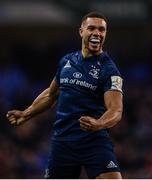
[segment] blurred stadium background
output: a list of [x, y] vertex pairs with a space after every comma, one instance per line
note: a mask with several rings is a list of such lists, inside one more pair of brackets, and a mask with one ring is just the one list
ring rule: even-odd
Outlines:
[[[16, 128], [11, 126], [5, 117], [8, 110], [13, 109], [23, 109], [27, 107], [41, 91], [48, 87], [56, 71], [57, 66], [60, 59], [64, 54], [80, 49], [81, 43], [78, 33], [81, 18], [85, 13], [96, 10], [100, 11], [107, 17], [109, 21], [107, 38], [104, 49], [113, 57], [123, 76], [124, 80], [124, 112], [122, 120], [116, 127], [112, 128], [111, 133], [115, 144], [115, 148], [124, 178], [152, 178], [152, 113], [152, 52], [151, 48], [152, 32], [152, 0], [93, 0], [78, 0], [74, 1], [68, 0], [61, 0], [57, 1], [53, 0], [34, 1], [30, 0], [1, 0], [0, 3], [0, 178], [43, 178], [43, 171], [46, 164], [53, 120], [55, 115], [55, 109], [44, 113], [32, 121], [27, 123], [23, 126]], [[84, 171], [81, 178], [85, 178]]]

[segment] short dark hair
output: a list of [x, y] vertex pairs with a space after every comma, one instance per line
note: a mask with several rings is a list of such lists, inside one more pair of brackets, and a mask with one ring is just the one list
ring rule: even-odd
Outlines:
[[107, 23], [107, 20], [105, 16], [99, 12], [94, 11], [92, 12], [91, 12], [82, 17], [81, 24], [88, 18], [90, 17], [91, 19], [91, 17], [94, 18], [99, 18], [104, 19]]

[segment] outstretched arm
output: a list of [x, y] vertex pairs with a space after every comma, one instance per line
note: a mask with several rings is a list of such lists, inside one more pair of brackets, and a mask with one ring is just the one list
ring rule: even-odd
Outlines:
[[121, 119], [122, 115], [123, 108], [122, 97], [122, 93], [118, 91], [107, 91], [104, 95], [104, 97], [105, 105], [107, 109], [105, 113], [97, 120], [91, 117], [87, 116], [82, 116], [80, 119], [80, 127], [85, 130], [89, 130], [96, 131], [102, 129], [110, 128], [117, 124]]
[[50, 87], [45, 90], [33, 101], [32, 105], [27, 108], [24, 112], [26, 116], [28, 116], [32, 117], [52, 107], [56, 104], [58, 98], [59, 92], [59, 88], [55, 80], [53, 80], [50, 86]]
[[59, 87], [56, 81], [54, 80], [53, 80], [49, 88], [48, 88], [41, 93], [33, 102], [28, 108], [23, 111], [16, 110], [8, 111], [7, 116], [11, 124], [15, 125], [19, 125], [32, 118], [48, 109], [52, 107], [56, 104], [58, 98], [59, 92]]

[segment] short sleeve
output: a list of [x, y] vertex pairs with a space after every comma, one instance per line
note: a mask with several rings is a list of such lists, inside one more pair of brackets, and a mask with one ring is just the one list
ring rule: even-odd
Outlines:
[[120, 76], [115, 75], [111, 75], [107, 80], [105, 83], [104, 88], [104, 92], [108, 91], [109, 90], [114, 90], [122, 92], [122, 88], [123, 80]]
[[56, 73], [54, 77], [54, 79], [57, 83], [59, 86], [60, 82], [60, 66], [59, 66]]
[[122, 88], [123, 80], [119, 71], [116, 66], [113, 62], [112, 62], [108, 64], [105, 70], [104, 76], [103, 87], [104, 92], [108, 91], [109, 90], [113, 90], [122, 92]]
[[56, 84], [60, 85], [60, 75], [62, 66], [64, 59], [64, 57], [62, 58], [61, 59], [58, 66], [56, 73], [54, 77], [54, 80], [58, 83]]
[[66, 65], [67, 59], [69, 56], [68, 54], [63, 57], [61, 59], [58, 66], [56, 73], [54, 77], [54, 80], [58, 83], [56, 84], [60, 85], [60, 76], [62, 68], [63, 66], [64, 68], [65, 63]]

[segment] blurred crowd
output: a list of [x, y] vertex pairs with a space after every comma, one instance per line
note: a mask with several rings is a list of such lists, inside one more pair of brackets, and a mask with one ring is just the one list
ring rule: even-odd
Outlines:
[[[62, 51], [56, 47], [53, 48], [49, 46], [24, 46], [19, 44], [11, 47], [2, 46], [0, 56], [1, 59], [0, 64], [0, 178], [43, 178], [45, 166], [46, 166], [49, 149], [49, 142], [51, 137], [52, 125], [55, 115], [55, 109], [45, 112], [32, 120], [19, 127], [12, 127], [9, 123], [5, 116], [8, 110], [13, 109], [18, 109], [22, 110], [31, 104], [31, 103], [41, 91], [48, 87], [55, 73], [59, 59], [62, 55], [63, 49]], [[124, 111], [122, 121], [110, 131], [112, 139], [115, 145], [115, 149], [121, 169], [124, 178], [152, 178], [152, 143], [151, 139], [152, 135], [152, 85], [151, 70], [149, 65], [143, 62], [142, 64], [135, 63], [131, 68], [124, 65], [119, 67], [124, 79]], [[83, 172], [80, 178], [85, 178], [85, 173]], [[120, 65], [118, 61], [116, 65]]]

